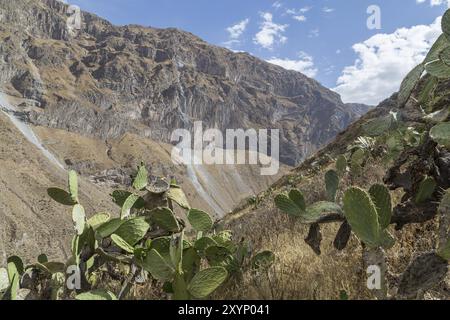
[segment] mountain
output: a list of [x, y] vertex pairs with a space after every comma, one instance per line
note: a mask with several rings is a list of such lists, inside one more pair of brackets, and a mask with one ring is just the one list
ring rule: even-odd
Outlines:
[[236, 128], [281, 128], [281, 162], [290, 165], [296, 165], [333, 138], [355, 119], [367, 111], [345, 106], [338, 95], [302, 74], [275, 66], [244, 53], [237, 53], [208, 44], [192, 34], [174, 29], [156, 29], [131, 25], [118, 27], [90, 13], [82, 12], [82, 28], [79, 32], [66, 27], [68, 7], [58, 1], [4, 1], [0, 2], [3, 13], [1, 54], [3, 59], [1, 83], [14, 94], [31, 100], [30, 120], [37, 125], [56, 128], [104, 139], [118, 138], [127, 132], [169, 143], [171, 128], [191, 128], [194, 121], [202, 120], [207, 128], [229, 129]]
[[[169, 177], [173, 175], [188, 192], [188, 196], [194, 205], [221, 217], [246, 198], [261, 192], [286, 172], [289, 167], [300, 163], [331, 140], [351, 123], [367, 111], [370, 107], [343, 104], [339, 95], [300, 73], [286, 70], [244, 53], [237, 53], [209, 44], [190, 33], [174, 29], [157, 29], [133, 25], [116, 26], [88, 12], [81, 12], [81, 29], [73, 28], [69, 21], [72, 14], [67, 4], [56, 0], [0, 0], [0, 92], [2, 129], [4, 133], [0, 145], [2, 150], [0, 162], [8, 171], [2, 171], [1, 189], [9, 191], [0, 193], [0, 217], [9, 223], [2, 225], [4, 237], [0, 242], [3, 252], [11, 253], [18, 249], [11, 244], [21, 238], [20, 248], [28, 246], [31, 253], [40, 248], [52, 247], [55, 254], [65, 254], [67, 247], [54, 247], [55, 233], [60, 243], [67, 243], [71, 228], [70, 218], [61, 213], [61, 209], [45, 200], [45, 188], [65, 183], [65, 170], [73, 169], [80, 173], [86, 186], [85, 198], [92, 212], [105, 209], [114, 212], [117, 208], [101, 207], [113, 188], [127, 184], [141, 160], [147, 163], [152, 175]], [[280, 129], [280, 152], [281, 170], [277, 176], [260, 176], [260, 166], [179, 166], [172, 163], [170, 137], [175, 128], [192, 129], [195, 121], [202, 121], [204, 128], [231, 129]]]

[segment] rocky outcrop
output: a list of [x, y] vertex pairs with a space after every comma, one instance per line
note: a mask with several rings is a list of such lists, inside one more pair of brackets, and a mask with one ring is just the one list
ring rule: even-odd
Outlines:
[[74, 30], [66, 23], [69, 16], [68, 6], [56, 0], [31, 1], [23, 0], [0, 0], [0, 8], [3, 18], [0, 28], [0, 83], [13, 94], [36, 101], [40, 107], [31, 112], [33, 124], [66, 130], [103, 139], [117, 138], [128, 132], [168, 143], [172, 128], [190, 128], [195, 120], [202, 120], [207, 128], [229, 129], [234, 128], [281, 128], [281, 161], [290, 165], [297, 164], [333, 138], [339, 132], [366, 110], [344, 105], [339, 96], [303, 74], [275, 66], [244, 53], [237, 53], [208, 44], [192, 34], [175, 29], [155, 29], [131, 25], [118, 27], [90, 13], [82, 12], [81, 30]]

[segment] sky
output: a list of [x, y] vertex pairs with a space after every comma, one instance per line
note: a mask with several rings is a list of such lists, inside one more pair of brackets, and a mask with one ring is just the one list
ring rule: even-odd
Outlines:
[[70, 4], [79, 5], [81, 9], [95, 13], [117, 25], [134, 24], [160, 28], [173, 27], [188, 31], [213, 44], [225, 47], [234, 51], [244, 51], [272, 63], [301, 72], [317, 80], [325, 86], [339, 93], [345, 102], [354, 102], [375, 105], [397, 91], [402, 80], [409, 70], [422, 61], [427, 51], [441, 32], [440, 18], [450, 4], [449, 0], [213, 0], [70, 0]]

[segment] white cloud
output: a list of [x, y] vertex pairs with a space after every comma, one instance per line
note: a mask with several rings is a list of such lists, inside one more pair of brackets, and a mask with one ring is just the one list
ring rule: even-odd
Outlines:
[[230, 36], [230, 39], [238, 39], [245, 31], [250, 20], [247, 18], [248, 19], [243, 20], [236, 24], [226, 29]]
[[334, 8], [326, 7], [325, 6], [322, 10], [323, 12], [328, 13], [334, 12], [335, 10]]
[[[447, 3], [447, 5], [450, 9], [450, 0], [430, 0], [430, 6], [439, 6], [444, 4]], [[426, 2], [428, 0], [416, 0], [416, 3], [421, 4]]]
[[296, 9], [287, 9], [285, 13], [286, 14], [290, 16], [295, 20], [301, 22], [303, 22], [307, 20], [307, 18], [304, 14], [311, 10], [312, 7], [302, 7], [304, 8]]
[[394, 33], [388, 34], [378, 34], [361, 43], [358, 43], [352, 46], [358, 57], [353, 65], [345, 67], [341, 75], [337, 81], [337, 86], [333, 89], [340, 94], [345, 102], [357, 102], [375, 105], [398, 90], [401, 82], [408, 72], [418, 64], [422, 62], [431, 46], [441, 33], [440, 17], [435, 22], [429, 25], [419, 25], [408, 28], [397, 29]]
[[282, 7], [283, 5], [281, 1], [276, 1], [272, 6], [276, 9], [278, 9]]
[[313, 57], [303, 52], [300, 52], [298, 58], [299, 59], [286, 59], [288, 58], [283, 59], [274, 57], [266, 61], [279, 66], [280, 66], [288, 70], [292, 70], [300, 72], [310, 77], [315, 77], [318, 71], [314, 64]]
[[300, 21], [298, 22], [303, 22], [307, 20], [307, 18], [303, 15], [298, 15], [291, 17], [295, 20]]
[[281, 43], [282, 44], [286, 42], [288, 38], [283, 35], [289, 25], [278, 24], [273, 22], [273, 14], [266, 12], [260, 14], [263, 20], [260, 26], [260, 31], [255, 35], [254, 39], [254, 43], [259, 45], [266, 49], [273, 50], [273, 45], [277, 43]]

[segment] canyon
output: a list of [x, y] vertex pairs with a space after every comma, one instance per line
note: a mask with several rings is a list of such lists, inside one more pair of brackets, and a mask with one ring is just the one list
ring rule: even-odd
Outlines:
[[[185, 190], [192, 205], [211, 212], [216, 218], [221, 218], [247, 199], [266, 189], [293, 166], [297, 165], [318, 150], [368, 110], [368, 106], [343, 103], [339, 95], [301, 73], [286, 70], [245, 53], [238, 53], [209, 44], [192, 34], [176, 29], [160, 29], [133, 25], [116, 26], [91, 13], [81, 12], [81, 30], [68, 28], [69, 6], [57, 0], [0, 0], [0, 106], [0, 169], [0, 253], [3, 258], [20, 250], [27, 257], [35, 257], [40, 249], [56, 256], [67, 255], [72, 229], [70, 214], [47, 197], [46, 188], [55, 186], [64, 187], [68, 168], [75, 170], [81, 175], [82, 199], [90, 215], [100, 211], [119, 212], [109, 199], [110, 191], [129, 185], [138, 164], [145, 161], [152, 175], [176, 179]], [[195, 121], [202, 121], [206, 129], [217, 129], [225, 133], [227, 129], [278, 129], [280, 133], [280, 172], [273, 176], [261, 176], [259, 165], [179, 165], [172, 162], [170, 137], [174, 129], [193, 130]]]

